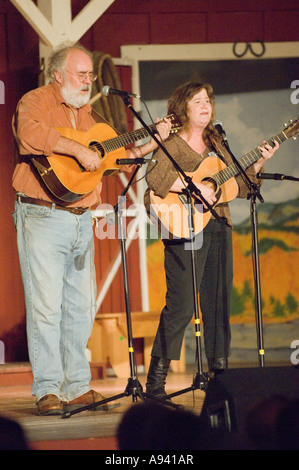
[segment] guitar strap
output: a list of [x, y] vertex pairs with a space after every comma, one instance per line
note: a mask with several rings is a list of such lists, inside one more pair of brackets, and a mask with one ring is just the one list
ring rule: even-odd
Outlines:
[[[93, 118], [96, 122], [97, 123], [105, 123], [112, 127], [110, 123], [104, 118], [92, 107], [92, 109], [91, 114]], [[114, 130], [117, 132], [115, 129]]]
[[210, 152], [213, 153], [215, 152], [216, 155], [210, 155], [212, 156], [216, 156], [220, 158], [224, 163], [226, 163], [225, 158], [225, 156], [223, 152], [221, 142], [219, 142], [214, 139], [210, 139], [211, 145], [214, 152]]

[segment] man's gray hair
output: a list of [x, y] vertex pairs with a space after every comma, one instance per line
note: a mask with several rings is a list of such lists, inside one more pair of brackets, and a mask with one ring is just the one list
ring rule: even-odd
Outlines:
[[65, 62], [69, 52], [72, 50], [77, 49], [82, 51], [86, 53], [92, 60], [93, 58], [92, 53], [79, 43], [64, 42], [66, 43], [61, 44], [58, 48], [53, 51], [49, 58], [48, 63], [47, 71], [46, 72], [50, 82], [54, 82], [55, 78], [54, 77], [54, 71], [56, 70], [63, 73], [64, 69]]

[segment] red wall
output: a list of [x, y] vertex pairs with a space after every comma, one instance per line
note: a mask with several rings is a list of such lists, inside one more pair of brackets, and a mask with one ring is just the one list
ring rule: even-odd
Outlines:
[[[91, 50], [108, 53], [115, 57], [120, 57], [120, 46], [131, 44], [164, 44], [226, 42], [234, 42], [238, 39], [243, 42], [262, 40], [266, 42], [277, 41], [299, 41], [299, 3], [274, 0], [253, 0], [245, 2], [240, 0], [191, 0], [116, 0], [112, 5], [85, 35], [81, 42]], [[0, 80], [5, 84], [5, 103], [0, 105], [0, 157], [1, 161], [0, 182], [0, 195], [1, 199], [0, 224], [0, 340], [4, 341], [6, 349], [6, 362], [27, 360], [25, 329], [25, 316], [23, 294], [16, 247], [16, 238], [11, 216], [14, 195], [11, 186], [11, 178], [13, 170], [13, 160], [11, 154], [12, 135], [10, 126], [11, 118], [17, 102], [23, 93], [37, 86], [39, 69], [38, 36], [8, 0], [0, 0]], [[122, 275], [120, 274], [115, 281], [101, 308], [101, 312], [124, 311]], [[134, 282], [138, 277], [138, 250], [130, 248], [128, 258], [132, 310], [140, 309], [140, 293]], [[97, 243], [96, 260], [98, 279], [104, 274], [119, 242], [105, 242]], [[122, 189], [117, 179], [104, 184], [103, 199], [107, 202], [114, 204]], [[123, 88], [130, 89], [130, 78], [128, 68], [124, 67], [120, 71]], [[73, 0], [73, 17], [87, 4], [87, 0]]]

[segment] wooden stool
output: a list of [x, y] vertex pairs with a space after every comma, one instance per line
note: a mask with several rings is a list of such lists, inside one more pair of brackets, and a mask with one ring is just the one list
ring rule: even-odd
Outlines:
[[[126, 313], [101, 313], [96, 316], [91, 336], [89, 341], [88, 346], [92, 354], [92, 362], [110, 362], [113, 369], [118, 377], [128, 377], [130, 373], [126, 317]], [[143, 349], [145, 371], [147, 372], [149, 366], [151, 350], [158, 326], [160, 317], [160, 312], [131, 312], [133, 338], [144, 338], [144, 351]], [[185, 372], [185, 343], [183, 343], [181, 357], [180, 361], [171, 361], [171, 368], [173, 372]]]

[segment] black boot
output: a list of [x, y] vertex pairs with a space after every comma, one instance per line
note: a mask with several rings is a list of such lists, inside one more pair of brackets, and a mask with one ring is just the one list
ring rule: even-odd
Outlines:
[[161, 358], [154, 356], [152, 356], [148, 373], [147, 377], [146, 388], [146, 393], [158, 398], [165, 398], [167, 395], [165, 389], [166, 379], [168, 371], [170, 364], [170, 360], [165, 358]]
[[224, 357], [220, 357], [222, 358], [208, 359], [208, 367], [210, 372], [211, 372], [228, 368], [228, 359]]

